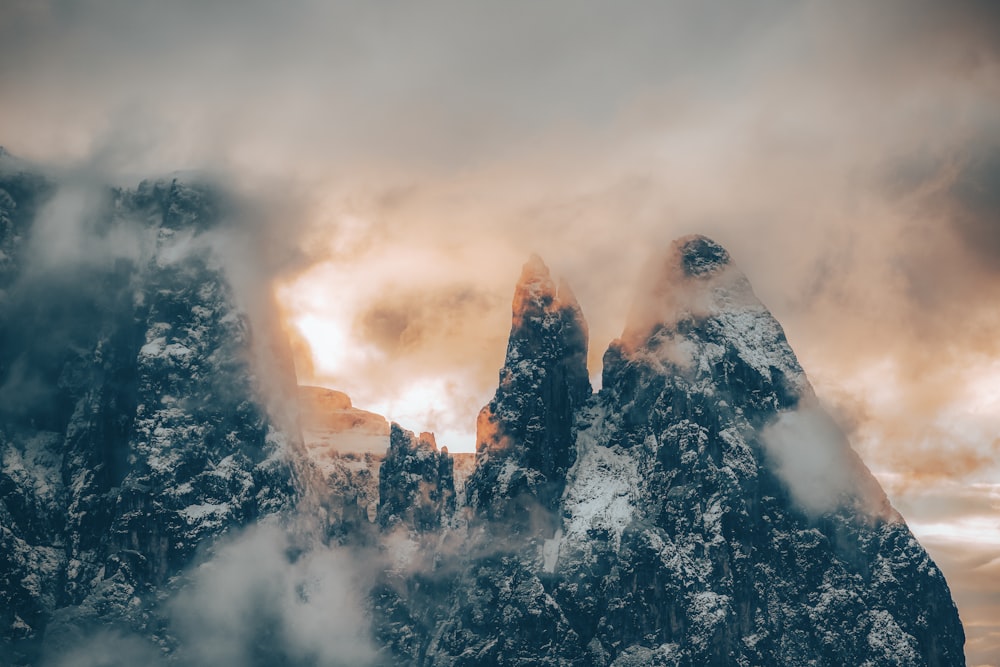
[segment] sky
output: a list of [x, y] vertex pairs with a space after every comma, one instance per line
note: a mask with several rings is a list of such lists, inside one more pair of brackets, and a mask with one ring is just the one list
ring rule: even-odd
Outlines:
[[274, 290], [301, 381], [347, 391], [356, 406], [385, 414], [414, 430], [432, 430], [453, 452], [472, 449], [475, 415], [494, 391], [510, 324], [510, 301], [521, 266], [534, 252], [573, 287], [590, 325], [592, 376], [599, 383], [601, 355], [622, 329], [643, 260], [678, 236], [701, 232], [723, 244], [780, 322], [821, 399], [948, 577], [967, 628], [970, 665], [1000, 664], [1000, 132], [1000, 6], [991, 0], [640, 2], [320, 2], [97, 0], [86, 1], [6, 0], [0, 7], [0, 145], [22, 158], [128, 182], [179, 170], [209, 171], [256, 201], [263, 224], [247, 230], [264, 250], [256, 279]]

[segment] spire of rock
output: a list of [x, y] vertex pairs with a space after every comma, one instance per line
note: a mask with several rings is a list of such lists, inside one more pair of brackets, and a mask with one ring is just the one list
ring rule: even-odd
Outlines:
[[515, 290], [512, 309], [512, 324], [505, 363], [499, 374], [499, 386], [494, 398], [482, 411], [477, 426], [477, 452], [480, 463], [470, 485], [478, 509], [495, 518], [526, 510], [523, 501], [509, 502], [522, 496], [549, 509], [554, 508], [562, 492], [566, 473], [575, 458], [574, 414], [591, 395], [587, 366], [588, 329], [575, 296], [564, 282], [557, 288], [542, 260], [533, 255], [525, 265]]
[[433, 434], [427, 432], [416, 435], [392, 422], [389, 449], [380, 469], [378, 523], [385, 530], [400, 524], [415, 532], [425, 532], [440, 528], [444, 519], [455, 510], [455, 496], [453, 463], [446, 450], [439, 451]]
[[623, 358], [645, 359], [667, 367], [694, 380], [721, 382], [728, 388], [743, 393], [765, 385], [779, 387], [775, 409], [794, 407], [800, 399], [812, 397], [812, 389], [779, 324], [765, 306], [757, 299], [749, 282], [722, 246], [704, 236], [694, 235], [678, 239], [661, 255], [646, 264], [622, 337], [612, 344], [605, 357], [603, 386], [613, 386]]
[[[701, 236], [677, 240], [647, 271], [625, 334], [606, 353], [603, 389], [580, 410], [562, 361], [585, 349], [566, 343], [584, 329], [567, 291], [556, 289], [540, 261], [529, 262], [516, 292], [511, 340], [497, 395], [479, 418], [479, 463], [466, 495], [484, 522], [485, 530], [473, 532], [463, 553], [471, 553], [453, 601], [442, 607], [430, 651], [436, 664], [450, 664], [472, 654], [491, 664], [509, 656], [532, 656], [522, 663], [513, 658], [503, 664], [687, 665], [796, 664], [893, 664], [962, 665], [964, 635], [944, 578], [894, 511], [835, 423], [823, 414], [781, 329], [722, 247]], [[565, 452], [566, 472], [538, 456], [542, 452]], [[529, 636], [540, 627], [559, 627], [558, 638]], [[562, 396], [572, 414], [555, 408]]]
[[732, 262], [728, 253], [722, 246], [704, 236], [692, 235], [675, 240], [663, 253], [652, 258], [644, 268], [623, 335], [622, 340], [633, 349], [643, 346], [658, 329], [673, 326], [685, 320], [703, 318], [722, 310], [760, 305], [744, 275]]

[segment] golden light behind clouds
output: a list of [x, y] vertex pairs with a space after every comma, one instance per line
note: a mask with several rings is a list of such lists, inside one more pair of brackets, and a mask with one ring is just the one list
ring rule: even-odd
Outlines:
[[[573, 287], [591, 328], [590, 371], [596, 376], [604, 349], [622, 331], [644, 260], [678, 236], [701, 232], [724, 244], [781, 324], [816, 389], [906, 517], [921, 529], [957, 591], [974, 660], [1000, 662], [995, 587], [996, 544], [982, 539], [972, 562], [955, 546], [1000, 512], [989, 485], [998, 483], [1000, 294], [1000, 12], [993, 0], [706, 3], [483, 3], [249, 2], [164, 3], [108, 0], [86, 12], [56, 1], [5, 4], [0, 20], [0, 142], [17, 155], [127, 182], [183, 168], [207, 168], [259, 203], [260, 223], [245, 228], [261, 259], [248, 283], [273, 286], [301, 380], [344, 389], [359, 407], [383, 412], [413, 430], [431, 430], [453, 450], [472, 448], [476, 414], [495, 388], [509, 328], [511, 295], [522, 263], [534, 252]], [[925, 494], [951, 509], [935, 515]]]

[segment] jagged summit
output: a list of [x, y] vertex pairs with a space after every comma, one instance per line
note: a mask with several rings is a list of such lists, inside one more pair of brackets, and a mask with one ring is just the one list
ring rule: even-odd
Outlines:
[[547, 266], [539, 255], [532, 253], [522, 268], [522, 273], [518, 284], [522, 284], [543, 281], [551, 281], [550, 272]]
[[562, 317], [564, 313], [576, 321], [575, 323], [587, 336], [587, 325], [575, 296], [565, 280], [561, 280], [558, 284], [552, 279], [549, 269], [538, 255], [532, 254], [523, 267], [520, 278], [516, 286], [512, 306], [512, 336], [526, 325], [532, 327], [553, 325], [553, 317]]
[[[557, 288], [546, 265], [534, 254], [525, 265], [515, 290], [512, 307], [512, 324], [505, 362], [499, 373], [499, 387], [493, 399], [482, 411], [477, 422], [477, 455], [481, 462], [477, 471], [476, 497], [472, 499], [479, 509], [494, 518], [526, 512], [529, 501], [553, 507], [562, 491], [565, 474], [574, 459], [572, 424], [574, 411], [590, 397], [591, 389], [587, 369], [588, 329], [581, 310], [572, 292], [564, 282]], [[512, 496], [510, 489], [519, 489]]]
[[[557, 287], [543, 261], [533, 254], [523, 268], [521, 277], [515, 289], [512, 305], [512, 324], [504, 366], [500, 371], [500, 388], [522, 381], [545, 381], [563, 385], [568, 398], [581, 402], [591, 393], [586, 365], [589, 336], [588, 326], [575, 296], [566, 281], [561, 280]], [[547, 379], [540, 376], [534, 377], [529, 368], [533, 364], [537, 369], [545, 369], [542, 375], [555, 374]], [[509, 421], [517, 416], [511, 413], [500, 417]]]
[[[165, 663], [130, 659], [131, 649], [116, 664], [209, 664], [221, 626], [238, 635], [237, 664], [314, 665], [327, 657], [298, 642], [297, 623], [334, 629], [350, 601], [336, 586], [330, 599], [301, 575], [313, 549], [326, 570], [341, 568], [319, 551], [326, 542], [358, 558], [359, 615], [370, 621], [376, 665], [550, 667], [813, 665], [952, 667], [964, 666], [962, 626], [941, 573], [893, 511], [863, 513], [858, 501], [888, 503], [874, 479], [852, 461], [845, 435], [816, 408], [805, 376], [779, 326], [722, 247], [703, 237], [680, 238], [647, 267], [628, 326], [605, 356], [603, 389], [594, 396], [587, 376], [587, 323], [569, 287], [556, 281], [539, 257], [530, 258], [514, 291], [510, 339], [496, 394], [480, 415], [476, 467], [470, 474], [432, 440], [353, 407], [347, 395], [318, 387], [299, 389], [302, 438], [269, 417], [249, 350], [252, 332], [225, 273], [206, 248], [186, 251], [183, 239], [218, 225], [225, 198], [171, 181], [115, 192], [111, 215], [127, 217], [157, 241], [151, 257], [78, 280], [71, 295], [90, 309], [80, 320], [54, 315], [25, 331], [42, 306], [66, 301], [63, 283], [24, 292], [24, 240], [57, 183], [0, 172], [0, 287], [6, 294], [0, 325], [0, 385], [20, 401], [0, 403], [0, 665], [78, 664], [74, 636], [95, 636], [103, 654], [146, 643]], [[249, 570], [249, 602], [218, 606], [220, 625], [207, 624], [210, 653], [191, 652], [188, 608], [171, 604], [192, 571], [229, 576], [225, 559], [191, 567], [229, 532], [288, 521], [300, 537], [280, 555], [249, 553], [249, 561], [274, 560], [292, 579]], [[52, 391], [33, 400], [18, 369], [32, 367]], [[381, 448], [344, 448], [344, 435], [382, 443]]]
[[641, 347], [656, 330], [665, 327], [673, 327], [682, 322], [703, 319], [724, 310], [741, 310], [749, 308], [763, 308], [755, 296], [748, 280], [731, 260], [728, 252], [720, 245], [704, 236], [694, 235], [677, 239], [661, 253], [652, 257], [644, 267], [622, 337], [623, 341], [631, 348]]
[[113, 262], [60, 261], [59, 272], [73, 280], [51, 281], [46, 273], [31, 270], [43, 248], [25, 242], [44, 225], [45, 207], [58, 204], [62, 183], [49, 176], [19, 171], [0, 167], [0, 289], [5, 295], [0, 320], [0, 383], [5, 392], [0, 417], [0, 665], [34, 665], [41, 646], [50, 651], [103, 625], [141, 633], [165, 621], [158, 603], [200, 552], [223, 534], [290, 511], [299, 499], [301, 447], [268, 413], [261, 378], [254, 370], [249, 317], [234, 295], [234, 286], [213, 249], [191, 242], [188, 230], [215, 223], [209, 193], [200, 198], [179, 187], [161, 189], [153, 199], [145, 190], [107, 190], [108, 200], [93, 209], [94, 227], [87, 230], [92, 246], [121, 247], [116, 238], [155, 238], [143, 258], [118, 250]]
[[700, 276], [718, 271], [730, 263], [729, 253], [718, 243], [702, 235], [691, 235], [678, 239], [674, 242], [679, 248], [683, 267], [687, 276]]
[[[963, 632], [945, 581], [849, 446], [843, 432], [822, 412], [782, 330], [721, 246], [701, 236], [679, 239], [647, 267], [625, 335], [606, 352], [602, 391], [590, 397], [584, 378], [582, 317], [535, 257], [527, 265], [515, 293], [514, 323], [497, 394], [480, 416], [478, 465], [463, 493], [477, 516], [461, 550], [466, 555], [447, 586], [455, 594], [436, 611], [426, 643], [400, 649], [401, 663], [425, 665], [707, 665], [963, 665]], [[396, 599], [382, 608], [385, 636], [399, 645], [411, 639], [418, 623], [394, 624], [426, 608], [421, 600]]]
[[605, 356], [604, 385], [614, 384], [608, 373], [615, 373], [621, 357], [645, 356], [685, 373], [699, 375], [707, 382], [717, 382], [718, 364], [738, 359], [740, 367], [750, 370], [751, 375], [723, 376], [727, 384], [740, 379], [753, 383], [756, 376], [768, 384], [774, 383], [785, 389], [783, 405], [790, 408], [803, 398], [812, 399], [813, 391], [787, 340], [782, 327], [755, 294], [749, 281], [722, 246], [703, 236], [687, 236], [674, 241], [662, 254], [655, 256], [646, 264], [621, 338], [612, 344]]
[[391, 528], [401, 524], [416, 532], [427, 532], [439, 527], [455, 509], [455, 495], [452, 460], [446, 451], [439, 451], [433, 434], [426, 432], [416, 435], [393, 422], [391, 428], [389, 450], [380, 470], [378, 522], [384, 528]]
[[543, 311], [556, 300], [557, 296], [556, 286], [552, 279], [548, 268], [538, 255], [532, 254], [527, 262], [523, 266], [520, 278], [516, 286], [512, 308], [515, 326], [519, 323], [519, 319], [536, 312]]

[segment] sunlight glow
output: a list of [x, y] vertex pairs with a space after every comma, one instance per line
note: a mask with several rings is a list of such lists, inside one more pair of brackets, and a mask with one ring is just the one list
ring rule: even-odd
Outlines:
[[452, 424], [454, 420], [448, 411], [452, 403], [446, 381], [440, 378], [420, 380], [401, 388], [384, 399], [374, 400], [368, 408], [385, 416], [388, 420], [397, 422], [404, 428], [418, 433], [425, 431], [434, 433], [438, 447], [447, 447], [450, 452], [471, 452], [475, 450], [474, 424], [470, 424], [468, 429], [457, 428]]
[[968, 380], [965, 393], [968, 397], [967, 411], [972, 414], [995, 417], [1000, 414], [1000, 361], [994, 361], [981, 368], [977, 368], [975, 376]]
[[931, 522], [925, 523], [911, 522], [907, 523], [918, 540], [929, 542], [933, 541], [995, 547], [1000, 548], [1000, 517], [967, 516], [952, 519], [947, 522]]
[[303, 314], [293, 320], [293, 324], [307, 341], [310, 347], [314, 367], [317, 373], [335, 375], [341, 372], [348, 363], [351, 351], [349, 338], [342, 323], [316, 314]]
[[[307, 343], [314, 376], [298, 378], [300, 383], [322, 386], [347, 393], [357, 408], [377, 413], [415, 433], [432, 432], [439, 447], [446, 447], [453, 453], [475, 451], [475, 418], [461, 420], [455, 413], [455, 397], [463, 393], [444, 377], [434, 378], [406, 374], [405, 361], [383, 359], [381, 352], [367, 341], [360, 339], [352, 325], [355, 314], [363, 305], [367, 296], [365, 289], [338, 290], [337, 286], [346, 283], [345, 275], [333, 263], [316, 266], [278, 290], [287, 319]], [[379, 375], [371, 375], [372, 366], [383, 369]]]

